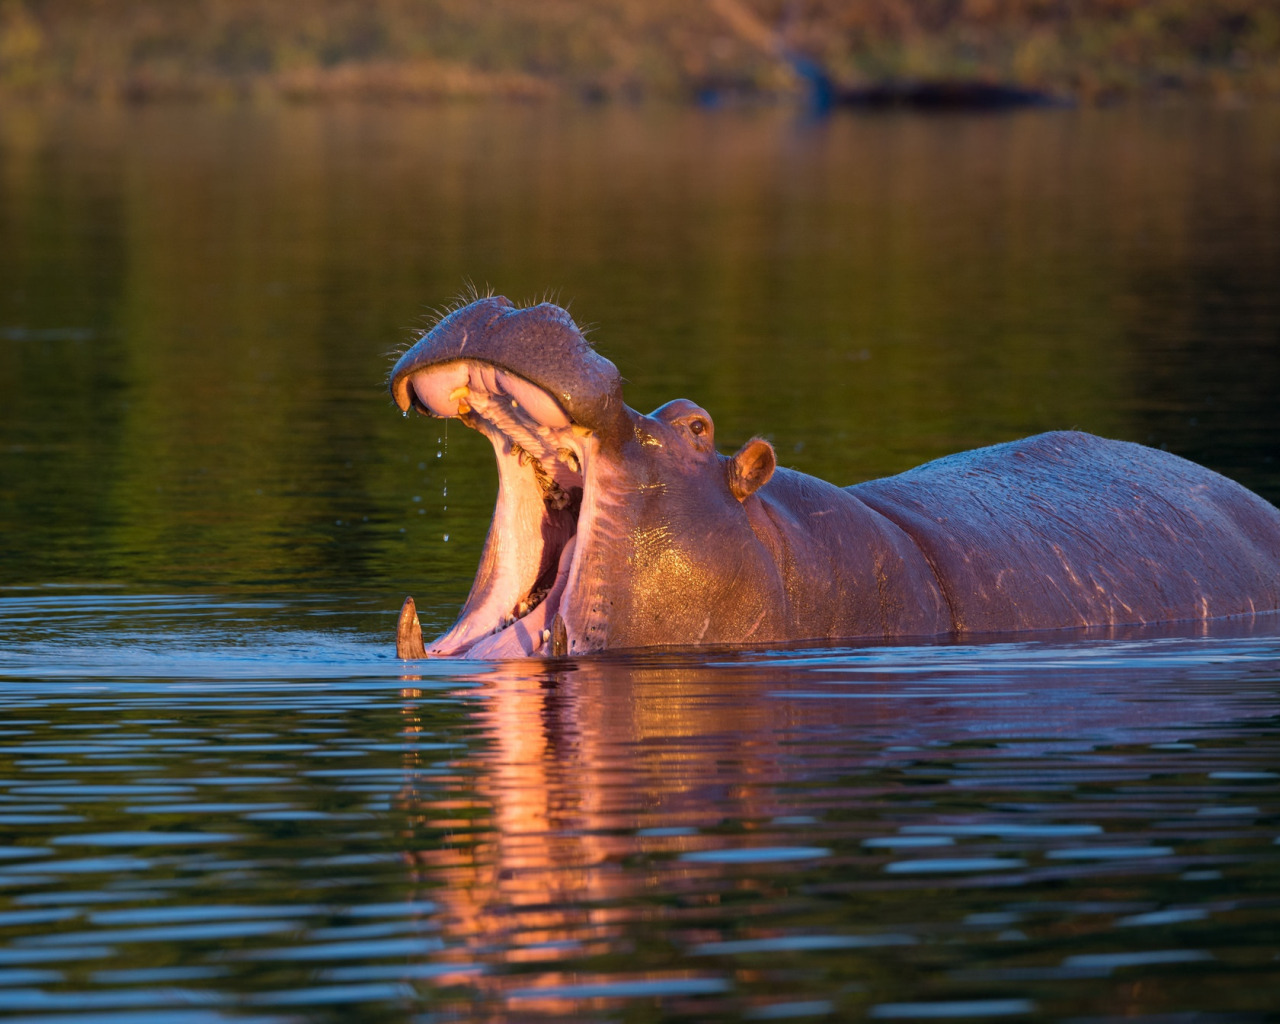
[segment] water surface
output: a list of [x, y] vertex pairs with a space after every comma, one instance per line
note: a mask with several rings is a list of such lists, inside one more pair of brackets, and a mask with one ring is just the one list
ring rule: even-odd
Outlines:
[[493, 501], [489, 446], [464, 430], [397, 414], [381, 386], [392, 355], [467, 277], [523, 300], [556, 289], [626, 376], [628, 401], [645, 411], [682, 394], [710, 410], [723, 448], [764, 433], [786, 464], [847, 484], [964, 448], [1067, 426], [1170, 448], [1280, 500], [1280, 112], [1273, 108], [1055, 111], [991, 118], [844, 117], [804, 124], [785, 112], [465, 108], [10, 109], [0, 119], [0, 1013], [44, 1022], [280, 1020], [1273, 1019], [1280, 1000], [1280, 621], [740, 651], [655, 652], [544, 665], [400, 664], [389, 643], [400, 599], [415, 594], [428, 631], [448, 625], [468, 587]]
[[[382, 639], [340, 624], [307, 632], [278, 627], [279, 608], [166, 598], [133, 601], [126, 615], [113, 597], [47, 602], [41, 637], [9, 645], [1, 656], [0, 801], [0, 1009], [23, 1013], [175, 1020], [308, 1019], [625, 1019], [1159, 1017], [1193, 1011], [1217, 1019], [1262, 1019], [1274, 1011], [1280, 778], [1280, 626], [1104, 631], [952, 643], [605, 657], [538, 667], [424, 664], [407, 674]], [[133, 636], [86, 638], [85, 616], [134, 619]], [[241, 648], [211, 636], [210, 622], [236, 622], [255, 643]], [[135, 622], [161, 609], [155, 630]], [[4, 622], [23, 613], [8, 599]]]

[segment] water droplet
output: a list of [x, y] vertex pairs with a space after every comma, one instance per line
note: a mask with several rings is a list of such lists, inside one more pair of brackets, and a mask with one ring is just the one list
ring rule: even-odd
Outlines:
[[443, 534], [443, 538], [444, 542], [448, 542], [449, 540], [449, 535], [450, 534], [447, 533]]
[[438, 450], [437, 453], [437, 459], [442, 458], [442, 452]]
[[402, 417], [404, 418], [408, 418], [409, 414], [409, 410], [405, 409], [402, 413]]

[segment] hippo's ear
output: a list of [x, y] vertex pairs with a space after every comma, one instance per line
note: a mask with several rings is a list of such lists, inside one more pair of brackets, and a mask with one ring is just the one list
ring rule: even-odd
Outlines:
[[767, 483], [776, 468], [776, 459], [774, 449], [768, 441], [760, 438], [755, 438], [745, 444], [731, 459], [729, 465], [729, 483], [734, 496], [741, 502]]

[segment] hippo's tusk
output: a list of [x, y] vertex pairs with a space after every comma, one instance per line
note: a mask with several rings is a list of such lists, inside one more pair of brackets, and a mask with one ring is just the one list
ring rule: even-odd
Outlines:
[[426, 655], [420, 623], [413, 598], [409, 596], [405, 600], [400, 613], [398, 622], [396, 648], [397, 656], [404, 660], [424, 659]]
[[566, 624], [561, 614], [557, 612], [552, 623], [551, 634], [551, 655], [558, 657], [565, 656], [568, 652], [568, 641]]

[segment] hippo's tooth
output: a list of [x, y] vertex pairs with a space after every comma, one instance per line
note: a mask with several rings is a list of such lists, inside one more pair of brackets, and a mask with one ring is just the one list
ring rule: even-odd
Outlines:
[[557, 612], [552, 622], [551, 633], [552, 655], [558, 657], [566, 655], [568, 651], [567, 627], [561, 615]]
[[450, 401], [457, 401], [468, 396], [469, 390], [468, 385], [464, 384], [453, 389], [448, 396]]
[[421, 659], [426, 657], [421, 627], [413, 598], [409, 595], [404, 602], [398, 619], [396, 649], [398, 657], [405, 660]]
[[557, 453], [570, 467], [575, 472], [581, 472], [580, 463], [576, 454], [568, 448], [560, 448]]

